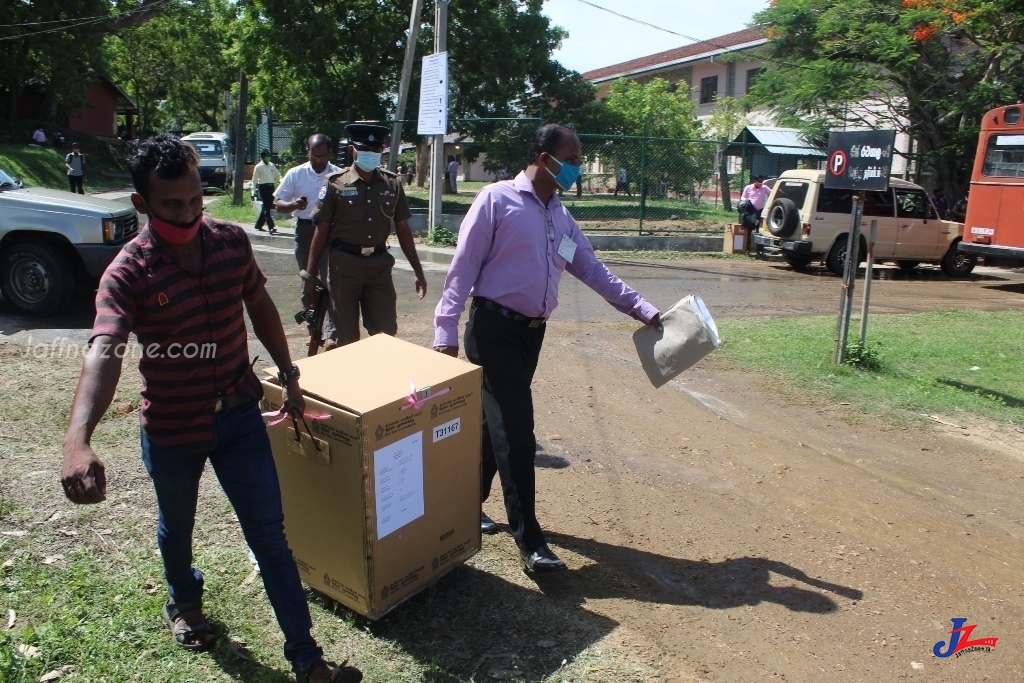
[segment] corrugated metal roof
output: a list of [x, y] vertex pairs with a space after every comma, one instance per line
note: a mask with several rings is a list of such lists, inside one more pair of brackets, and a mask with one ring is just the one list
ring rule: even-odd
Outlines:
[[[787, 128], [748, 126], [744, 129], [772, 154], [788, 155], [806, 157], [810, 156], [825, 157], [826, 151], [809, 144], [801, 135], [799, 129]], [[742, 141], [744, 133], [741, 133], [733, 143]]]

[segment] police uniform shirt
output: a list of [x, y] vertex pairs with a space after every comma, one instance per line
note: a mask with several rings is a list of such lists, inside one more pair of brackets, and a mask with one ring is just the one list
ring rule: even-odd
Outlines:
[[408, 220], [411, 214], [402, 185], [395, 174], [379, 168], [375, 172], [369, 184], [360, 177], [355, 167], [351, 167], [329, 177], [318, 195], [317, 207], [313, 217], [316, 222], [327, 222], [331, 226], [329, 241], [339, 240], [349, 244], [364, 247], [376, 247], [385, 243], [391, 231], [392, 220], [397, 221]]

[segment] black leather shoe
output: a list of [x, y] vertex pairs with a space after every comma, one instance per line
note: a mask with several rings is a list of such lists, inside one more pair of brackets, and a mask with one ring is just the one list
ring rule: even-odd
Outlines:
[[484, 513], [481, 513], [481, 523], [480, 521], [481, 532], [485, 534], [494, 534], [498, 533], [500, 529], [496, 523]]
[[566, 569], [566, 564], [553, 553], [547, 545], [542, 545], [530, 552], [520, 550], [521, 561], [523, 569], [531, 572], [544, 573], [560, 571]]

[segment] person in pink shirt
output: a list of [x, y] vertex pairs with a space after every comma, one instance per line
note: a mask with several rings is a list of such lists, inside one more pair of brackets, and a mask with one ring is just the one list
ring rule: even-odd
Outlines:
[[[500, 477], [510, 530], [517, 544], [524, 570], [540, 572], [559, 571], [567, 566], [549, 548], [535, 513], [535, 438], [531, 382], [538, 363], [548, 318], [556, 307], [560, 277], [564, 270], [581, 280], [621, 312], [660, 329], [660, 311], [598, 261], [591, 244], [557, 196], [557, 189], [569, 190], [580, 174], [581, 145], [576, 133], [561, 124], [546, 124], [536, 131], [528, 153], [529, 165], [513, 179], [492, 184], [480, 190], [460, 228], [458, 244], [435, 315], [434, 350], [456, 357], [459, 351], [458, 323], [468, 301], [472, 300], [465, 334], [466, 358], [483, 368], [483, 403], [484, 421], [482, 499], [487, 499], [495, 473]], [[481, 531], [495, 534], [496, 524], [482, 513]]]

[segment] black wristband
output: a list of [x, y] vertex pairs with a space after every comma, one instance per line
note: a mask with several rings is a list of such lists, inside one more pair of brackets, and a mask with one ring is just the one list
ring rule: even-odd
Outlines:
[[281, 371], [279, 368], [278, 374], [278, 378], [281, 383], [284, 384], [291, 380], [298, 379], [300, 375], [299, 367], [293, 364], [287, 371]]

